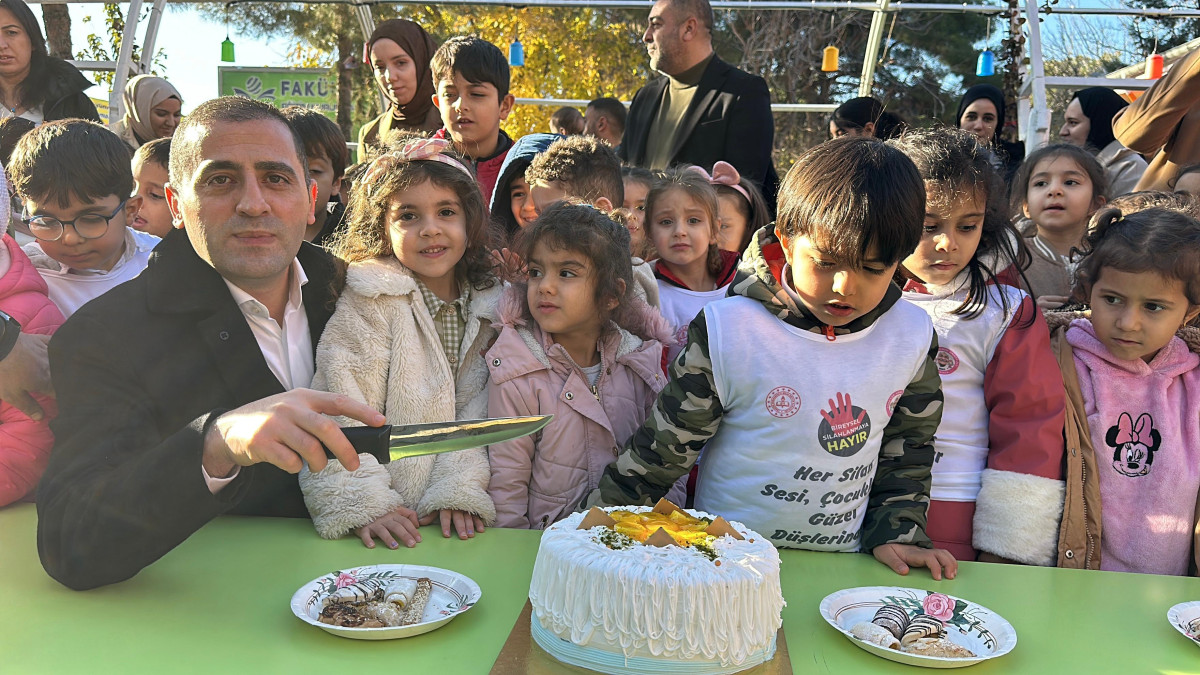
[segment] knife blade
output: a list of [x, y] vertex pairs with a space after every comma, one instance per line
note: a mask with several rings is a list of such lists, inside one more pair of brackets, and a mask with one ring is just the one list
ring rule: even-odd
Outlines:
[[[519, 438], [539, 431], [551, 421], [553, 415], [499, 418], [404, 425], [385, 425], [378, 427], [343, 427], [342, 431], [358, 453], [372, 454], [382, 464], [411, 457], [470, 449]], [[326, 457], [333, 458], [332, 452], [326, 447]]]

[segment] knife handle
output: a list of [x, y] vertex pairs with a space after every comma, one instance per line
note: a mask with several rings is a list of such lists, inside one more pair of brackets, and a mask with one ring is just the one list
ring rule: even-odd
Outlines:
[[[348, 440], [358, 453], [364, 453], [373, 455], [381, 465], [390, 462], [389, 442], [391, 429], [390, 424], [379, 427], [342, 427], [341, 430]], [[334, 459], [334, 455], [328, 448], [323, 446], [328, 458]]]

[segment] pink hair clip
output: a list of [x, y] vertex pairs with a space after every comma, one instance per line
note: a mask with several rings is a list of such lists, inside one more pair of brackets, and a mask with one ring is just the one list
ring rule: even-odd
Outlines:
[[741, 176], [734, 166], [724, 161], [716, 161], [711, 175], [700, 166], [690, 166], [689, 169], [701, 175], [712, 185], [721, 185], [732, 188], [744, 197], [749, 203], [753, 203], [747, 190], [740, 185]]
[[368, 184], [373, 182], [385, 173], [392, 170], [398, 163], [423, 160], [439, 162], [453, 167], [462, 171], [475, 181], [475, 176], [465, 165], [454, 158], [442, 153], [451, 146], [449, 140], [431, 138], [410, 141], [400, 148], [381, 155], [374, 160], [363, 178], [363, 182]]

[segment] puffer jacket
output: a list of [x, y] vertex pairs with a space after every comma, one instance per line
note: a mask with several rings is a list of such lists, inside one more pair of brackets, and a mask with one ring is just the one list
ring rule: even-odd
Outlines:
[[[491, 417], [554, 414], [553, 422], [538, 434], [488, 447], [492, 474], [488, 491], [496, 506], [498, 526], [541, 529], [573, 512], [585, 495], [597, 486], [603, 471], [645, 419], [666, 381], [661, 368], [662, 340], [670, 338], [670, 327], [657, 311], [639, 302], [636, 330], [658, 339], [644, 339], [612, 323], [600, 343], [601, 374], [594, 388], [561, 345], [554, 343], [535, 322], [526, 319], [523, 284], [506, 290], [500, 308], [500, 335], [485, 357], [490, 371], [488, 411]], [[682, 505], [684, 496], [683, 484], [678, 482], [668, 498]]]
[[[1101, 565], [1102, 507], [1099, 481], [1095, 478], [1100, 467], [1093, 445], [1080, 383], [1075, 366], [1073, 349], [1065, 335], [1072, 320], [1090, 317], [1090, 310], [1046, 312], [1045, 316], [1051, 331], [1051, 346], [1059, 365], [1067, 395], [1067, 404], [1064, 434], [1066, 444], [1065, 465], [1066, 494], [1059, 534], [1058, 567], [1099, 570]], [[1192, 352], [1200, 353], [1200, 329], [1184, 326], [1176, 334]], [[1200, 567], [1200, 527], [1193, 532], [1193, 567]], [[1200, 494], [1196, 506], [1197, 521], [1200, 525]]]
[[[348, 267], [345, 289], [317, 347], [313, 389], [345, 394], [382, 412], [391, 424], [427, 423], [487, 417], [487, 369], [482, 356], [497, 334], [493, 325], [500, 286], [471, 291], [464, 336], [458, 351], [459, 366], [456, 378], [442, 349], [435, 325], [412, 273], [391, 256], [354, 263]], [[361, 467], [349, 473], [337, 462], [331, 462], [318, 474], [302, 469], [299, 484], [319, 535], [334, 539], [369, 523], [401, 505], [414, 510], [421, 516], [443, 509], [463, 510], [481, 517], [487, 525], [495, 522], [495, 508], [487, 493], [489, 470], [485, 448], [480, 448], [430, 456], [413, 457], [381, 467], [372, 456], [360, 453]], [[338, 417], [340, 426], [361, 426], [360, 422]]]
[[[0, 507], [30, 495], [45, 469], [54, 440], [48, 423], [56, 414], [54, 399], [39, 395], [34, 395], [46, 414], [42, 420], [36, 422], [10, 404], [0, 401]], [[19, 321], [25, 334], [52, 335], [65, 320], [57, 307], [49, 298], [45, 282], [14, 240], [6, 234], [0, 234], [0, 286], [0, 309]]]

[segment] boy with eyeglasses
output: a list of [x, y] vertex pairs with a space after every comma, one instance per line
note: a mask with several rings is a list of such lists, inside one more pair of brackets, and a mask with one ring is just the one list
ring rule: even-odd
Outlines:
[[93, 298], [138, 275], [146, 267], [150, 253], [160, 238], [127, 227], [139, 211], [142, 197], [132, 196], [133, 182], [129, 149], [119, 137], [98, 123], [73, 119], [47, 123], [21, 137], [7, 167], [23, 211], [20, 220], [27, 232], [38, 240], [23, 249], [47, 284], [50, 298], [67, 317]]

